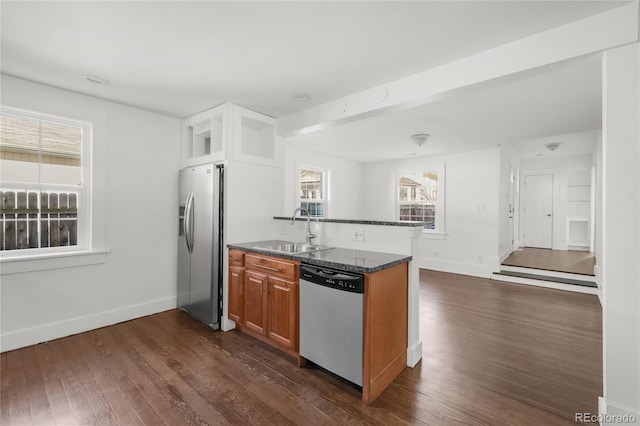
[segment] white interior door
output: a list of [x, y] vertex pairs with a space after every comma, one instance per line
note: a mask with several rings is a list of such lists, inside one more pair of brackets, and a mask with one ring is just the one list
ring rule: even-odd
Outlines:
[[552, 243], [553, 181], [553, 175], [529, 175], [525, 177], [524, 188], [525, 203], [524, 210], [524, 221], [525, 225], [524, 234], [524, 246], [529, 247], [545, 248], [552, 249]]

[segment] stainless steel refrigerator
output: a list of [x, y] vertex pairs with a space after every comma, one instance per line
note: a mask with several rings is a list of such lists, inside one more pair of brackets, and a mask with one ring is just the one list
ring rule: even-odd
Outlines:
[[179, 176], [179, 220], [178, 253], [178, 295], [177, 300], [178, 308], [185, 311], [195, 318], [215, 329], [219, 328], [222, 309], [222, 283], [223, 197], [222, 191], [224, 179], [224, 169], [222, 165], [209, 164], [181, 169]]

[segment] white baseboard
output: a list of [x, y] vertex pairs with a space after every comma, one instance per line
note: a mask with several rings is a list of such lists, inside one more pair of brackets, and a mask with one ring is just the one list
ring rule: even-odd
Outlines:
[[599, 265], [594, 265], [594, 267], [595, 281], [597, 285], [599, 290], [598, 295], [600, 306], [604, 308], [603, 297], [602, 295], [603, 291], [602, 285], [600, 277], [600, 270], [598, 266]]
[[176, 296], [165, 298], [152, 301], [88, 315], [68, 319], [40, 326], [5, 333], [0, 336], [0, 352], [4, 352], [76, 334], [157, 313], [176, 308], [177, 304]]
[[224, 317], [222, 318], [221, 319], [221, 330], [226, 332], [232, 330], [236, 328], [236, 323], [233, 321], [225, 317]]
[[599, 416], [603, 416], [607, 414], [606, 400], [604, 397], [600, 396], [598, 398], [598, 412]]
[[413, 368], [422, 358], [422, 341], [419, 341], [411, 347], [407, 348], [407, 366]]
[[501, 265], [509, 256], [514, 250], [510, 248], [506, 250], [499, 256], [498, 261], [498, 265]]
[[598, 397], [598, 416], [597, 420], [601, 426], [626, 425], [640, 425], [640, 409], [636, 410], [625, 407], [618, 404], [609, 402], [603, 397]]
[[473, 276], [484, 278], [490, 278], [493, 272], [492, 268], [488, 265], [444, 260], [429, 258], [421, 258], [419, 262], [419, 269], [428, 269], [443, 272]]

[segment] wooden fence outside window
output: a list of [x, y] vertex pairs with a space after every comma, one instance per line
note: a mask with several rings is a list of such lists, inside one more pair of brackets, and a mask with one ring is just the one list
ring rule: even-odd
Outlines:
[[0, 251], [9, 250], [69, 246], [77, 245], [77, 193], [62, 192], [12, 191], [0, 191]]

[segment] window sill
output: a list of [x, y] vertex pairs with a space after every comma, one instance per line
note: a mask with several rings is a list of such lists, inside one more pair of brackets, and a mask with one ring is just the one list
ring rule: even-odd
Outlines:
[[37, 271], [74, 267], [106, 263], [107, 250], [93, 250], [89, 251], [82, 251], [68, 252], [50, 253], [29, 255], [17, 257], [6, 257], [0, 259], [0, 275], [6, 275]]
[[421, 235], [420, 238], [424, 239], [445, 240], [446, 238], [446, 233], [429, 230], [423, 230]]

